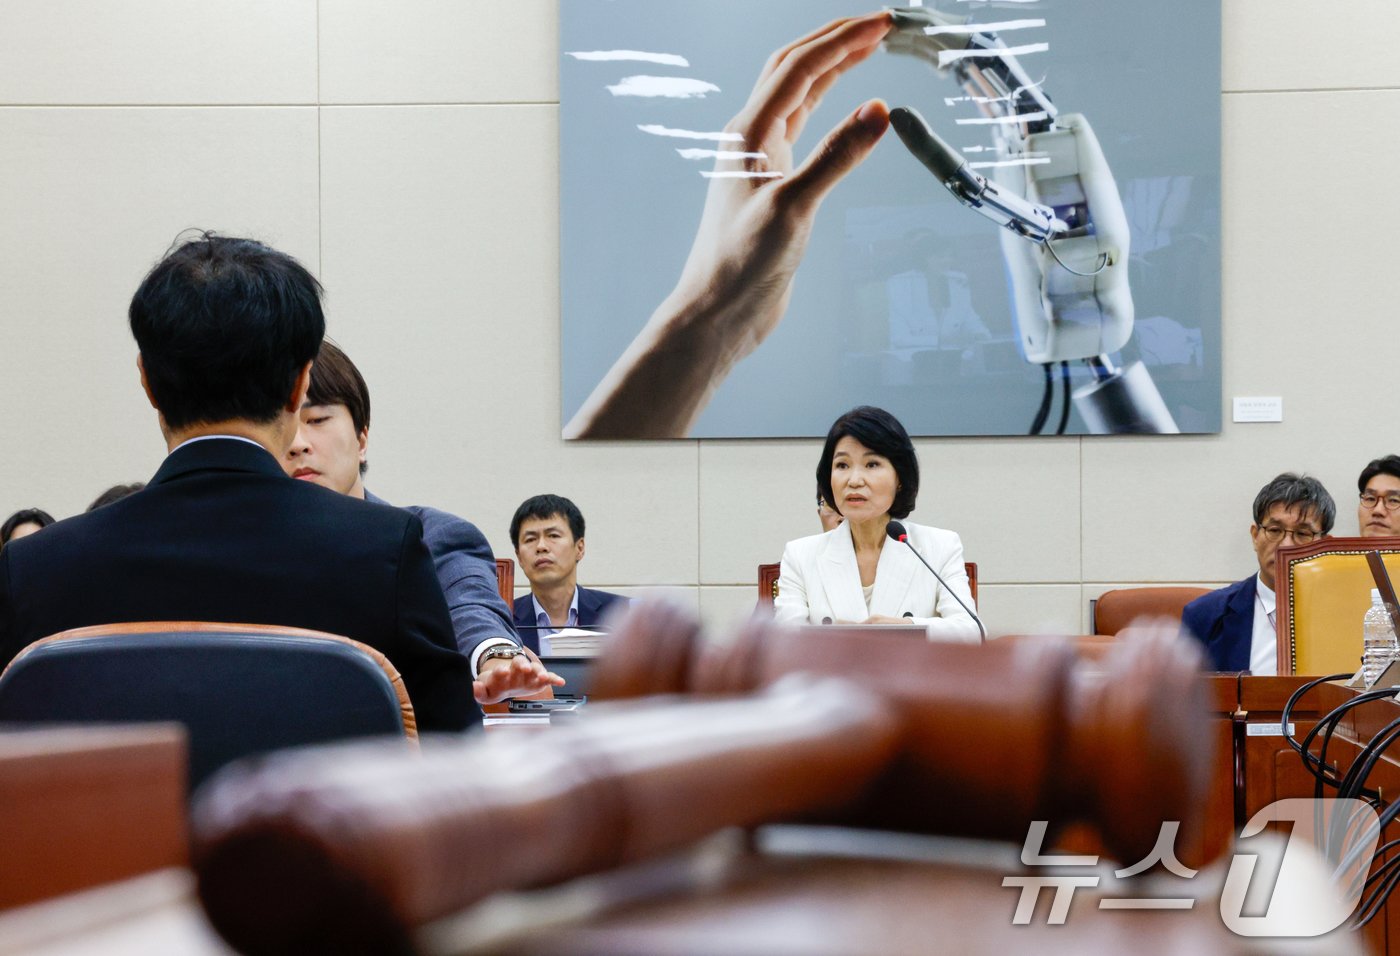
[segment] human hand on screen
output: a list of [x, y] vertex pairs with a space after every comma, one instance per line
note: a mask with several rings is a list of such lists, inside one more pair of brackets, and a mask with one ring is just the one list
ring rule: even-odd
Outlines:
[[473, 684], [474, 695], [479, 705], [497, 703], [508, 698], [532, 696], [552, 687], [565, 685], [565, 678], [547, 670], [537, 656], [526, 648], [524, 653], [508, 660], [493, 658], [482, 663], [478, 677]]
[[841, 74], [872, 55], [892, 26], [889, 12], [836, 20], [773, 53], [764, 67], [747, 103], [725, 128], [743, 140], [721, 145], [721, 151], [756, 155], [718, 159], [698, 231], [678, 284], [564, 429], [567, 438], [677, 438], [686, 436], [708, 399], [734, 365], [770, 335], [786, 310], [793, 276], [804, 255], [817, 209], [830, 190], [868, 155], [889, 126], [889, 111], [881, 100], [868, 101], [840, 122], [795, 170], [791, 150], [811, 114]]

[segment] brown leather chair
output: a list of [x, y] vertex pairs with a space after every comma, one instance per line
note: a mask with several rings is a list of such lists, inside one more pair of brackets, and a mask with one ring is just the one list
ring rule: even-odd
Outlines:
[[[772, 604], [778, 595], [778, 581], [780, 573], [780, 563], [758, 565], [758, 599], [760, 604]], [[969, 588], [975, 605], [978, 599], [978, 568], [976, 562], [965, 562], [965, 568], [969, 581]]]
[[1096, 635], [1115, 635], [1137, 618], [1143, 616], [1166, 617], [1180, 620], [1184, 606], [1199, 597], [1209, 593], [1209, 589], [1196, 587], [1140, 587], [1109, 590], [1091, 603], [1091, 632]]
[[1278, 658], [1278, 674], [1322, 675], [1359, 669], [1362, 649], [1362, 619], [1370, 603], [1370, 589], [1375, 586], [1366, 558], [1366, 552], [1379, 550], [1393, 583], [1400, 584], [1400, 537], [1338, 537], [1322, 539], [1307, 545], [1281, 548], [1276, 555]]
[[195, 622], [142, 622], [79, 628], [45, 638], [23, 649], [0, 676], [0, 724], [178, 722], [188, 729], [191, 788], [231, 760], [286, 747], [378, 734], [417, 738], [415, 714], [399, 673], [382, 653], [361, 643], [324, 632], [286, 627]]
[[515, 565], [513, 560], [508, 558], [497, 558], [495, 561], [498, 587], [498, 591], [508, 607], [512, 607], [514, 600], [514, 577]]

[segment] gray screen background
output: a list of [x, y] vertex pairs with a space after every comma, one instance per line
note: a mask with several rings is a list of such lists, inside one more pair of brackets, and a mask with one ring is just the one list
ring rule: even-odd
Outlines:
[[[916, 435], [1025, 435], [1040, 403], [1045, 373], [1019, 355], [996, 225], [957, 204], [889, 132], [865, 163], [838, 185], [822, 206], [785, 318], [774, 333], [719, 387], [691, 434], [695, 437], [821, 437], [838, 414], [859, 403], [887, 407]], [[829, 20], [866, 9], [838, 0], [562, 0], [561, 11], [560, 117], [562, 418], [566, 423], [673, 287], [699, 223], [711, 162], [681, 159], [677, 147], [716, 146], [641, 133], [638, 124], [717, 131], [740, 109], [771, 52]], [[1136, 308], [1135, 335], [1116, 360], [1143, 358], [1183, 433], [1219, 432], [1221, 418], [1220, 219], [1220, 10], [1217, 2], [1105, 4], [1092, 2], [952, 3], [941, 8], [982, 22], [1040, 16], [1047, 26], [1004, 35], [1007, 45], [1048, 41], [1050, 52], [1024, 56], [1021, 62], [1063, 112], [1083, 112], [1093, 126], [1119, 187], [1132, 231], [1129, 272]], [[809, 121], [793, 153], [797, 165], [843, 116], [871, 97], [919, 109], [955, 148], [992, 142], [986, 130], [954, 126], [953, 118], [975, 115], [971, 104], [944, 105], [963, 90], [922, 62], [881, 52], [841, 78]], [[692, 99], [614, 97], [605, 87], [633, 74], [692, 77], [714, 83], [721, 91]], [[691, 67], [575, 60], [567, 52], [620, 49], [681, 54]], [[1058, 386], [1048, 433], [1059, 419]], [[1075, 413], [1068, 433], [1086, 431]], [[1088, 378], [1082, 366], [1074, 369], [1076, 386]]]

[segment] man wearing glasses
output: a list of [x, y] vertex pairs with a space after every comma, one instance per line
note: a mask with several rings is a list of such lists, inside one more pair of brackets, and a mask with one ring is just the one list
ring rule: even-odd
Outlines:
[[1363, 537], [1386, 536], [1400, 536], [1400, 456], [1389, 455], [1370, 462], [1359, 476], [1358, 485], [1360, 496], [1358, 511], [1359, 534]]
[[1275, 574], [1275, 554], [1281, 546], [1308, 544], [1328, 534], [1334, 525], [1335, 505], [1331, 496], [1315, 478], [1287, 473], [1275, 477], [1255, 497], [1250, 533], [1259, 565], [1258, 574], [1203, 596], [1188, 604], [1183, 611], [1183, 629], [1204, 645], [1213, 670], [1228, 672], [1247, 670], [1257, 675], [1272, 675], [1277, 673]]

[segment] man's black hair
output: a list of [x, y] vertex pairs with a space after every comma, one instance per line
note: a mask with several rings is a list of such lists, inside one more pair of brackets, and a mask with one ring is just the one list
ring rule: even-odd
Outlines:
[[[367, 384], [358, 369], [341, 348], [329, 339], [325, 339], [321, 344], [312, 370], [306, 403], [313, 406], [344, 405], [350, 415], [355, 433], [357, 437], [368, 428], [370, 423], [371, 403]], [[359, 467], [360, 475], [366, 474], [368, 469], [367, 461], [361, 461]]]
[[315, 357], [325, 331], [320, 284], [295, 258], [253, 240], [220, 236], [206, 232], [172, 249], [145, 277], [130, 303], [129, 320], [153, 398], [170, 428], [240, 419], [260, 423], [273, 422], [289, 400], [299, 371]]
[[528, 519], [546, 519], [559, 514], [565, 518], [576, 541], [584, 538], [585, 526], [584, 519], [580, 511], [572, 501], [564, 497], [551, 494], [544, 494], [532, 497], [523, 502], [516, 511], [510, 523], [510, 536], [513, 548], [518, 548], [520, 542], [518, 536], [521, 524]]
[[1369, 481], [1379, 474], [1385, 474], [1400, 479], [1400, 456], [1392, 454], [1371, 461], [1362, 471], [1358, 480], [1358, 491], [1363, 494]]

